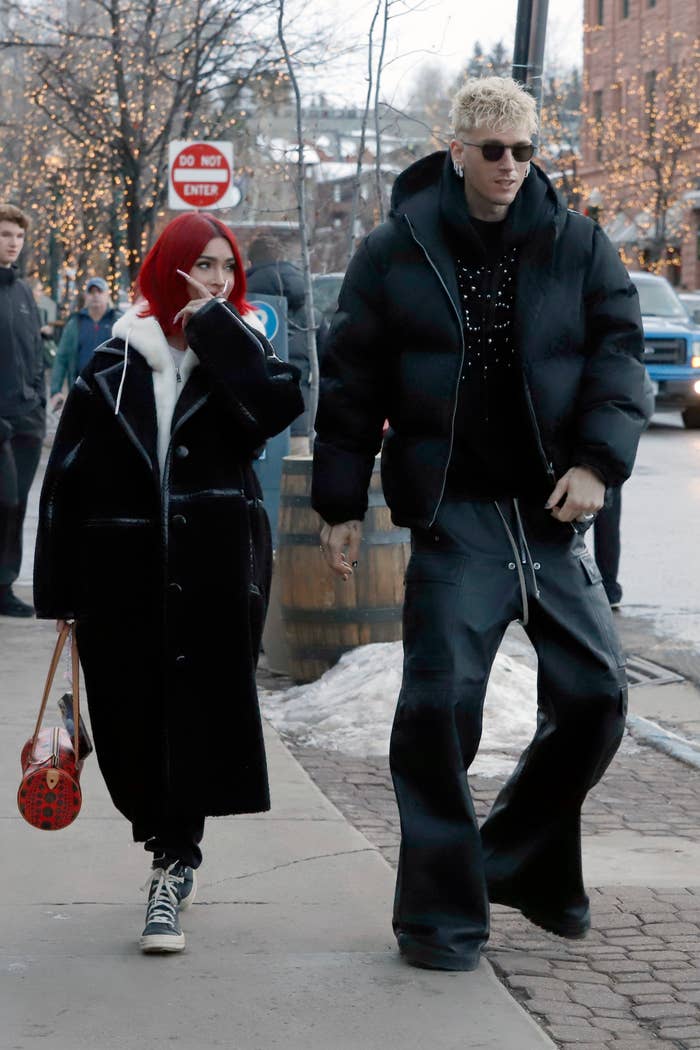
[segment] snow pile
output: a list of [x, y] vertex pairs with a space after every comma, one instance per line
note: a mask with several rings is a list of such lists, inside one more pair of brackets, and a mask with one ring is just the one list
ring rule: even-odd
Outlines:
[[[338, 663], [315, 682], [276, 692], [260, 692], [262, 711], [276, 729], [301, 744], [336, 750], [355, 756], [388, 755], [391, 726], [401, 682], [403, 646], [398, 642], [372, 644], [359, 647], [345, 654]], [[532, 669], [500, 652], [493, 666], [487, 693], [482, 742], [471, 772], [489, 776], [500, 776], [509, 772], [534, 733], [536, 718], [536, 675]]]

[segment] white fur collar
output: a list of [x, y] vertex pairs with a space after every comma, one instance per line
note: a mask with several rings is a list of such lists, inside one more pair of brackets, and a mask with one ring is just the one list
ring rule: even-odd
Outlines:
[[124, 340], [126, 349], [123, 371], [125, 375], [128, 364], [128, 352], [136, 349], [151, 367], [157, 420], [158, 459], [162, 476], [168, 451], [173, 414], [177, 400], [193, 369], [200, 363], [195, 353], [188, 347], [179, 369], [180, 383], [177, 378], [178, 372], [164, 334], [157, 320], [153, 316], [141, 317], [138, 312], [143, 308], [144, 302], [139, 301], [114, 323], [112, 331], [113, 336]]
[[[175, 369], [167, 340], [156, 318], [152, 316], [141, 317], [138, 312], [143, 309], [145, 301], [141, 300], [124, 313], [114, 324], [112, 330], [113, 336], [128, 341], [129, 347], [138, 351], [144, 358], [154, 372], [166, 372]], [[181, 367], [183, 383], [198, 362], [196, 355], [189, 347]]]

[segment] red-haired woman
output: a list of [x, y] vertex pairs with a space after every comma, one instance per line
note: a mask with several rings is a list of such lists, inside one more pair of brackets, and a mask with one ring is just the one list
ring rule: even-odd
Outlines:
[[265, 811], [270, 804], [255, 675], [271, 570], [270, 533], [251, 459], [266, 439], [284, 429], [303, 409], [297, 370], [276, 358], [245, 298], [245, 276], [236, 242], [227, 227], [207, 214], [185, 214], [170, 222], [143, 262], [138, 283], [139, 301], [114, 325], [113, 338], [98, 349], [68, 395], [43, 486], [35, 568], [36, 615], [60, 620], [74, 619], [98, 760], [113, 801], [132, 824], [133, 838], [154, 854], [145, 928], [140, 941], [143, 951], [180, 951], [185, 945], [177, 913], [193, 899], [205, 816]]

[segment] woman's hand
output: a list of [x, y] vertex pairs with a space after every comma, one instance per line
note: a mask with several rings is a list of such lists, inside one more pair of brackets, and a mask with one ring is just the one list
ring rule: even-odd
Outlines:
[[197, 292], [197, 297], [190, 299], [186, 305], [176, 314], [173, 320], [173, 324], [177, 324], [178, 320], [182, 319], [182, 329], [184, 331], [188, 322], [195, 313], [214, 298], [225, 298], [228, 290], [228, 280], [224, 286], [223, 292], [221, 297], [216, 297], [202, 284], [188, 274], [178, 268], [177, 272], [188, 281], [194, 292]]

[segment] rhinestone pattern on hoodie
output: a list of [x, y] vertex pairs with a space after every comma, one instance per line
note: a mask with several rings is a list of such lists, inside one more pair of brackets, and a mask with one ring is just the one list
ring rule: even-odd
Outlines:
[[462, 381], [473, 381], [472, 376], [476, 373], [484, 386], [493, 388], [503, 373], [512, 370], [516, 363], [517, 354], [513, 329], [517, 248], [510, 248], [495, 265], [470, 262], [458, 257], [456, 267], [464, 330], [465, 357]]

